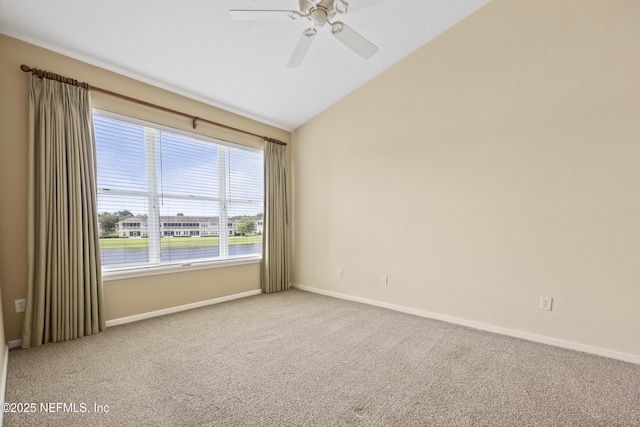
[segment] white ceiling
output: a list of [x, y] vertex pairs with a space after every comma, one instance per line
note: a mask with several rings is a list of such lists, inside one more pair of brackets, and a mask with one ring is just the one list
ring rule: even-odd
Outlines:
[[[286, 64], [303, 30], [309, 26], [307, 20], [235, 21], [230, 18], [228, 9], [297, 9], [297, 0], [55, 0], [1, 0], [0, 5], [0, 32], [10, 36], [230, 111], [288, 130], [293, 130], [486, 4], [490, 0], [389, 0], [339, 18], [380, 48], [370, 60], [364, 60], [331, 36], [329, 27], [320, 30], [301, 68], [287, 68]], [[44, 64], [26, 64], [54, 72]]]

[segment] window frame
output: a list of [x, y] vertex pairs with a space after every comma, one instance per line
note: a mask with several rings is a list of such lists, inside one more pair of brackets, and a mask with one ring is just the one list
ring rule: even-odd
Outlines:
[[[109, 270], [101, 269], [103, 281], [115, 280], [129, 278], [200, 270], [260, 263], [262, 262], [262, 253], [230, 258], [215, 258], [200, 260], [193, 260], [179, 261], [172, 263], [139, 265], [128, 267], [121, 267]], [[96, 108], [92, 108], [92, 116], [97, 115], [138, 125], [152, 128], [158, 131], [164, 131], [210, 143], [257, 153], [264, 155], [263, 149], [253, 147], [176, 128], [150, 121], [139, 119], [125, 115]], [[148, 191], [143, 192], [124, 190], [101, 189], [96, 187], [96, 199], [101, 194], [130, 196], [145, 197]], [[180, 195], [170, 194], [170, 198], [189, 200], [199, 199], [207, 201], [221, 202], [221, 197]], [[220, 227], [218, 233], [212, 234], [220, 238], [220, 246], [224, 242], [225, 248], [220, 247], [220, 255], [228, 253], [227, 237], [233, 235], [225, 233], [223, 240]], [[216, 225], [229, 223], [227, 212], [220, 212]], [[237, 203], [243, 204], [248, 202], [226, 198], [226, 204]], [[159, 231], [162, 232], [160, 216], [158, 219]], [[96, 171], [98, 162], [96, 154]], [[227, 232], [232, 233], [230, 226]]]

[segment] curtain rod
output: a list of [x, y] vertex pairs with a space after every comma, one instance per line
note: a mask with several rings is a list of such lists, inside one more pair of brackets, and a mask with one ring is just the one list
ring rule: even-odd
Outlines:
[[196, 129], [197, 123], [199, 121], [219, 127], [249, 135], [257, 137], [270, 142], [285, 146], [287, 146], [286, 142], [264, 136], [240, 129], [202, 118], [185, 113], [155, 104], [124, 95], [94, 86], [92, 86], [85, 82], [80, 82], [76, 80], [53, 73], [33, 68], [23, 64], [20, 67], [23, 72], [30, 72], [40, 78], [44, 78], [54, 80], [93, 91], [102, 93], [131, 102], [142, 105], [187, 118], [192, 119], [193, 128]]

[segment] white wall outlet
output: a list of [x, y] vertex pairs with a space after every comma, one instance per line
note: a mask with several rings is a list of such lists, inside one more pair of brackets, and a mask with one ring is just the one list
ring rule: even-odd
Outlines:
[[342, 269], [338, 269], [337, 273], [337, 277], [339, 278], [343, 278], [343, 271]]
[[15, 302], [16, 313], [20, 313], [25, 311], [26, 300], [24, 299], [16, 299]]
[[388, 285], [388, 276], [386, 275], [382, 275], [380, 281], [381, 279], [381, 284], [386, 285]]
[[541, 297], [540, 300], [540, 304], [539, 309], [542, 310], [552, 311], [552, 306], [553, 298], [549, 297]]

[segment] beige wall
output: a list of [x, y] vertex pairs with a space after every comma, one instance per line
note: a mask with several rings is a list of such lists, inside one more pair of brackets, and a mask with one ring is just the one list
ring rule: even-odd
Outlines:
[[105, 302], [108, 320], [117, 319], [134, 315], [192, 303], [234, 294], [260, 289], [260, 262], [247, 265], [198, 270], [109, 281], [104, 282], [105, 292]]
[[[528, 1], [494, 0], [474, 14], [294, 132], [294, 254], [292, 280], [298, 284], [572, 342], [640, 356], [640, 59], [640, 2], [633, 0], [548, 0]], [[538, 310], [540, 296], [554, 297], [553, 312]], [[382, 274], [389, 276], [389, 286], [379, 284]], [[344, 269], [344, 279], [337, 278], [337, 268]]]
[[[18, 68], [22, 64], [62, 74], [97, 86], [249, 131], [288, 142], [291, 136], [289, 132], [247, 119], [242, 117], [136, 81], [5, 36], [0, 35], [0, 168], [0, 280], [2, 287], [6, 340], [20, 339], [23, 314], [15, 314], [14, 299], [26, 297], [27, 267], [27, 166], [28, 76]], [[253, 264], [184, 273], [105, 282], [106, 315], [109, 320], [121, 317], [219, 297], [259, 288], [259, 264]], [[94, 107], [108, 110], [186, 130], [193, 131], [190, 120], [125, 102], [94, 92], [92, 98]], [[261, 146], [261, 140], [200, 123], [196, 132], [252, 146]]]

